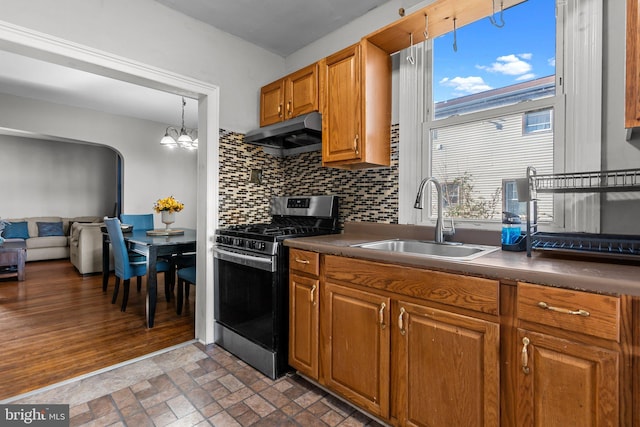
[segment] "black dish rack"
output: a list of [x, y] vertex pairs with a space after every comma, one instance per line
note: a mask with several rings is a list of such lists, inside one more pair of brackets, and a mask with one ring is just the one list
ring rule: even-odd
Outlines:
[[531, 251], [536, 250], [575, 256], [580, 256], [640, 261], [640, 236], [584, 233], [545, 233], [537, 231], [537, 193], [579, 193], [640, 191], [640, 169], [631, 169], [543, 175], [537, 175], [535, 168], [529, 166], [527, 170], [526, 189], [526, 196], [523, 201], [527, 201], [527, 218], [526, 241], [527, 256], [531, 256]]
[[572, 255], [591, 256], [600, 258], [627, 259], [635, 259], [640, 260], [640, 238], [633, 238], [633, 236], [580, 233], [546, 233], [538, 232], [532, 236], [532, 249], [536, 250], [554, 252]]

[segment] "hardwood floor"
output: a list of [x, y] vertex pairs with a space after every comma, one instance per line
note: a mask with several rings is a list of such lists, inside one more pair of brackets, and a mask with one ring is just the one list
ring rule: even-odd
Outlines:
[[106, 294], [102, 290], [102, 274], [81, 276], [68, 260], [27, 262], [25, 281], [20, 282], [14, 279], [0, 279], [0, 400], [21, 394], [194, 339], [194, 291], [179, 317], [175, 312], [175, 295], [166, 303], [163, 288], [163, 274], [159, 276], [160, 287], [154, 328], [148, 330], [145, 325], [145, 280], [141, 293], [136, 292], [135, 280], [133, 280], [126, 313], [120, 311], [121, 290], [117, 303], [112, 306], [111, 301], [114, 279], [112, 275]]

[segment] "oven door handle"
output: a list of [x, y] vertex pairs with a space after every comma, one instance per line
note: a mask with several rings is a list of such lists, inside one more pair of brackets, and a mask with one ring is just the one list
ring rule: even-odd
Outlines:
[[253, 255], [237, 253], [237, 252], [228, 251], [218, 247], [214, 247], [213, 250], [214, 258], [262, 270], [271, 272], [275, 272], [277, 266], [274, 257], [264, 257]]

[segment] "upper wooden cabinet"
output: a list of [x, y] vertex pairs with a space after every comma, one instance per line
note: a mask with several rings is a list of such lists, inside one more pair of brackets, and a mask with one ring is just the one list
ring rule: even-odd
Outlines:
[[625, 128], [629, 129], [637, 127], [640, 127], [640, 0], [627, 0], [627, 31], [626, 54], [626, 88], [625, 121]]
[[269, 84], [261, 88], [260, 103], [260, 127], [265, 126], [296, 117], [319, 109], [318, 100], [318, 64], [312, 64], [285, 77]]
[[322, 125], [323, 166], [350, 169], [390, 166], [391, 77], [391, 59], [387, 53], [366, 40], [362, 41], [330, 56], [320, 62], [321, 108], [323, 118]]

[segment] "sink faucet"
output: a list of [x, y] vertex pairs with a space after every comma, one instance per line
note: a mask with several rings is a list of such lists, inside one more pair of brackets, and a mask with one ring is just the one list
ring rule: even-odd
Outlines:
[[419, 186], [414, 208], [419, 209], [423, 209], [424, 205], [423, 196], [424, 198], [424, 189], [428, 183], [432, 183], [436, 189], [437, 195], [437, 216], [435, 228], [435, 237], [434, 239], [436, 243], [444, 243], [444, 234], [451, 236], [456, 232], [453, 225], [453, 219], [451, 219], [451, 227], [445, 231], [443, 223], [443, 195], [442, 186], [438, 180], [433, 177], [429, 177], [422, 180]]

